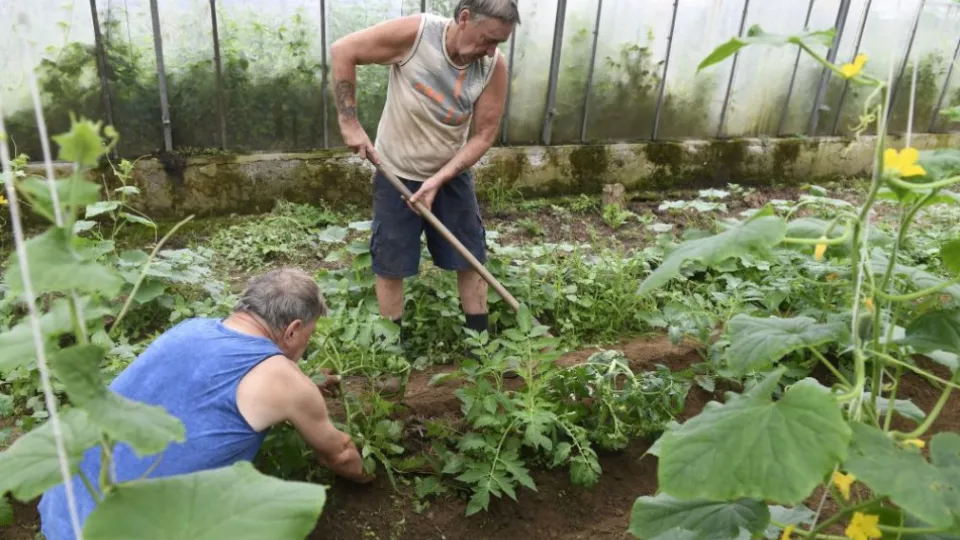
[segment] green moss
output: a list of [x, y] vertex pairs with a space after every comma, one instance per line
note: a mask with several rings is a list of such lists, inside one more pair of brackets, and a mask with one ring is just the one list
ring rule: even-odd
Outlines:
[[772, 166], [774, 181], [778, 180], [788, 175], [792, 170], [799, 156], [803, 142], [798, 139], [785, 139], [775, 141], [772, 157], [773, 161]]
[[607, 148], [603, 146], [578, 146], [571, 151], [569, 156], [570, 170], [575, 188], [584, 193], [598, 193], [602, 191], [602, 186], [610, 166], [610, 158]]
[[527, 167], [528, 161], [526, 153], [521, 150], [512, 150], [494, 158], [487, 164], [483, 167], [477, 169], [477, 184], [501, 184], [507, 186], [512, 186], [518, 183]]

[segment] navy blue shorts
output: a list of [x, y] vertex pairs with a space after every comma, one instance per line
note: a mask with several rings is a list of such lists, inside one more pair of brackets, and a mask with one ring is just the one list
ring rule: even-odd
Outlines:
[[[395, 187], [377, 171], [374, 181], [373, 192], [373, 214], [370, 243], [373, 270], [376, 275], [389, 278], [407, 278], [418, 274], [421, 255], [421, 235], [426, 232], [427, 246], [434, 264], [441, 269], [454, 271], [469, 270], [473, 267], [434, 227], [409, 207]], [[464, 246], [481, 263], [486, 263], [485, 230], [474, 188], [474, 180], [471, 171], [465, 171], [440, 188], [434, 200], [431, 212]], [[415, 193], [423, 183], [401, 178], [409, 190]]]

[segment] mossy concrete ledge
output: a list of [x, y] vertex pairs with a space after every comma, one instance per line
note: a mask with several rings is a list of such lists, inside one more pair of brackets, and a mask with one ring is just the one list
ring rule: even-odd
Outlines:
[[[575, 194], [601, 194], [603, 184], [621, 183], [630, 191], [656, 192], [695, 188], [722, 187], [729, 183], [761, 187], [793, 185], [870, 174], [876, 138], [866, 136], [856, 140], [837, 138], [803, 139], [748, 139], [538, 147], [496, 147], [476, 165], [477, 188], [482, 198], [489, 188], [532, 196]], [[135, 204], [148, 215], [158, 219], [175, 219], [191, 214], [206, 216], [268, 212], [279, 199], [300, 203], [351, 203], [370, 206], [373, 167], [343, 149], [323, 152], [187, 157], [172, 155], [137, 160], [132, 180], [143, 192]], [[921, 149], [960, 147], [960, 133], [913, 135], [912, 146]], [[97, 171], [110, 186], [117, 182], [106, 167]], [[901, 149], [903, 139], [892, 135], [889, 145]], [[42, 175], [42, 165], [32, 163], [30, 172]], [[57, 166], [58, 175], [69, 174], [69, 165]]]

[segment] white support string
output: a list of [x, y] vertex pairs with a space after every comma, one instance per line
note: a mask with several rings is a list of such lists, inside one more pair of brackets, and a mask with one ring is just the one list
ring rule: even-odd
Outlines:
[[[26, 31], [29, 27], [29, 21], [25, 14], [21, 13], [18, 17], [17, 29], [22, 47], [26, 75], [31, 93], [42, 151], [48, 188], [50, 192], [55, 221], [58, 227], [64, 227], [64, 219], [56, 186], [53, 164], [53, 159], [47, 129], [43, 112], [43, 107], [36, 76], [33, 67], [34, 51], [30, 46]], [[71, 298], [77, 317], [80, 330], [86, 338], [87, 328], [83, 306], [76, 292], [71, 292]]]
[[905, 148], [911, 146], [912, 133], [915, 110], [915, 102], [919, 64], [919, 55], [914, 46], [913, 55], [913, 65], [909, 104], [908, 117], [906, 132]]
[[36, 303], [30, 272], [19, 207], [12, 171], [5, 127], [3, 120], [2, 108], [0, 108], [0, 159], [5, 180], [5, 189], [8, 202], [17, 256], [19, 260], [20, 273], [24, 291], [23, 295], [28, 309], [28, 314], [36, 355], [37, 367], [40, 374], [41, 384], [57, 451], [59, 466], [65, 489], [71, 523], [77, 540], [82, 540], [82, 530], [64, 443], [64, 438], [50, 377]]

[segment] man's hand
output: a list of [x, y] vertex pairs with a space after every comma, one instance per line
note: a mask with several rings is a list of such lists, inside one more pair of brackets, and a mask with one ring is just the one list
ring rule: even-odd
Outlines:
[[325, 368], [321, 368], [319, 374], [314, 376], [311, 380], [316, 383], [322, 394], [326, 396], [333, 397], [338, 394], [339, 384], [341, 380], [339, 376], [332, 373], [332, 370]]
[[423, 182], [419, 189], [413, 195], [408, 202], [411, 209], [418, 213], [415, 203], [419, 201], [429, 210], [432, 211], [432, 206], [438, 191], [445, 183], [435, 176]]

